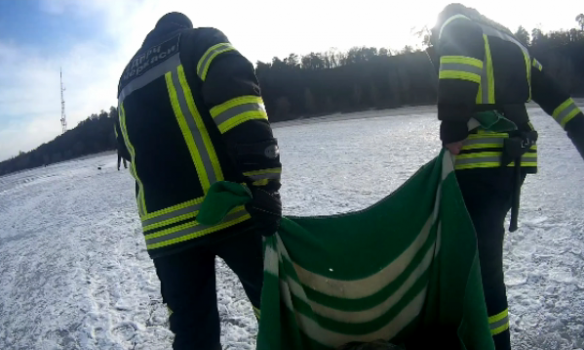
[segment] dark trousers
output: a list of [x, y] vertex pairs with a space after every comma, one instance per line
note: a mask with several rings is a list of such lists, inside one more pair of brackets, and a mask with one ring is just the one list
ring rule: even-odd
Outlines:
[[215, 268], [215, 256], [221, 257], [226, 263], [238, 276], [248, 297], [252, 304], [257, 317], [259, 317], [260, 298], [263, 279], [263, 251], [261, 235], [253, 233], [243, 233], [219, 242], [212, 244], [190, 248], [178, 253], [154, 259], [154, 264], [161, 283], [161, 290], [164, 301], [170, 309], [170, 329], [175, 335], [173, 350], [220, 350], [220, 322], [217, 306]]
[[[465, 202], [468, 211], [472, 219], [476, 231], [483, 286], [491, 330], [497, 350], [507, 350], [511, 349], [508, 316], [508, 307], [503, 268], [503, 243], [506, 230], [504, 226], [505, 218], [511, 207], [514, 185], [513, 168], [487, 168], [457, 171], [457, 177]], [[526, 175], [522, 174], [522, 182]]]
[[122, 157], [118, 151], [118, 158], [117, 167], [119, 171], [120, 169], [121, 162], [123, 159], [124, 168], [128, 169], [127, 168], [127, 164], [126, 159], [122, 158]]

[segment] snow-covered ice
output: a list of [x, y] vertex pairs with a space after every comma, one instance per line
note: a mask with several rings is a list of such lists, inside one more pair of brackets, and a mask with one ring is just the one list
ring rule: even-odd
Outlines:
[[[173, 335], [167, 330], [167, 311], [161, 300], [157, 276], [145, 249], [133, 196], [133, 181], [127, 171], [116, 171], [116, 154], [110, 153], [32, 170], [0, 178], [0, 349], [169, 349]], [[539, 133], [540, 174], [528, 177], [523, 191], [519, 230], [507, 236], [505, 243], [505, 266], [510, 305], [512, 337], [516, 349], [577, 349], [584, 346], [584, 163], [560, 127], [540, 110], [534, 109], [531, 114]], [[278, 124], [274, 129], [280, 143], [284, 167], [283, 198], [286, 213], [297, 215], [331, 214], [367, 207], [390, 193], [439, 152], [438, 123], [431, 108], [418, 108], [389, 113]], [[218, 261], [218, 295], [224, 348], [234, 350], [253, 349], [257, 328], [252, 311], [236, 278], [222, 262]]]

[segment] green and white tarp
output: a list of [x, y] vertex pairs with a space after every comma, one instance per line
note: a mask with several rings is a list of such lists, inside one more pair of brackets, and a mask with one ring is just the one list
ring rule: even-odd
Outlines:
[[[482, 288], [474, 228], [465, 207], [453, 170], [452, 156], [444, 150], [437, 158], [424, 166], [394, 193], [372, 206], [363, 210], [340, 215], [317, 217], [284, 217], [279, 233], [265, 240], [265, 276], [257, 350], [317, 350], [332, 349], [351, 341], [370, 341], [385, 339], [406, 346], [413, 338], [441, 334], [455, 338], [461, 349], [493, 350]], [[250, 199], [248, 192], [239, 185], [225, 182], [213, 185], [197, 219], [202, 223], [211, 223], [221, 218], [232, 208]], [[442, 346], [438, 339], [434, 344], [438, 350]]]

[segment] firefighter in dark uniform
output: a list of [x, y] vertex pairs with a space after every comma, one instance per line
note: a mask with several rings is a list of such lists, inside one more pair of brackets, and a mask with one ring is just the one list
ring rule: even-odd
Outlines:
[[117, 168], [119, 172], [122, 161], [126, 170], [127, 168], [127, 162], [131, 158], [126, 147], [125, 146], [120, 127], [119, 120], [119, 116], [114, 119], [114, 133], [116, 138], [117, 154]]
[[[502, 249], [505, 231], [504, 224], [505, 218], [510, 209], [517, 209], [520, 188], [526, 175], [537, 171], [537, 134], [529, 120], [525, 104], [532, 99], [537, 103], [563, 127], [582, 156], [584, 156], [584, 116], [567, 93], [563, 91], [526, 47], [519, 43], [509, 30], [479, 14], [476, 10], [452, 3], [444, 9], [432, 31], [433, 50], [429, 50], [435, 66], [439, 68], [438, 103], [438, 118], [441, 122], [440, 137], [445, 146], [455, 155], [455, 167], [458, 181], [469, 213], [473, 221], [477, 235], [483, 285], [491, 331], [497, 350], [510, 349], [509, 319], [506, 289], [504, 282]], [[475, 113], [495, 111], [516, 124], [517, 130], [503, 133], [489, 132], [479, 128], [469, 131], [469, 120]], [[512, 210], [512, 227], [517, 215], [516, 210]]]
[[[119, 83], [118, 98], [121, 132], [131, 158], [130, 170], [136, 181], [136, 197], [147, 249], [154, 262], [161, 285], [162, 296], [169, 309], [171, 329], [175, 335], [173, 349], [217, 350], [221, 348], [219, 318], [216, 300], [215, 257], [220, 256], [238, 276], [253, 307], [256, 317], [260, 318], [260, 293], [263, 280], [262, 235], [273, 235], [278, 228], [281, 216], [281, 203], [279, 194], [281, 167], [277, 142], [272, 133], [252, 64], [233, 47], [223, 33], [213, 28], [193, 28], [191, 21], [181, 13], [169, 13], [160, 19], [125, 69]], [[208, 226], [197, 223], [197, 214], [211, 185], [222, 180], [247, 184], [253, 196], [251, 204], [234, 208], [219, 225]]]

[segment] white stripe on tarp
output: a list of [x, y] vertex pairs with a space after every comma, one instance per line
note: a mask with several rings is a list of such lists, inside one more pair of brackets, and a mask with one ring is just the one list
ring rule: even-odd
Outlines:
[[434, 258], [436, 258], [438, 256], [441, 246], [442, 226], [442, 221], [438, 222], [437, 235], [435, 245], [435, 251]]
[[264, 271], [265, 271], [272, 274], [276, 276], [279, 276], [279, 270], [278, 253], [269, 245], [267, 245], [264, 254]]
[[335, 348], [341, 345], [354, 341], [368, 342], [382, 339], [389, 340], [394, 337], [418, 317], [423, 308], [426, 297], [427, 288], [425, 288], [398, 314], [389, 322], [384, 326], [374, 332], [362, 335], [351, 335], [343, 334], [321, 327], [318, 322], [294, 309], [289, 289], [286, 282], [281, 281], [281, 295], [284, 303], [290, 312], [294, 313], [296, 320], [302, 332], [306, 334], [309, 338], [326, 346]]
[[433, 214], [431, 215], [414, 241], [397, 257], [389, 264], [376, 274], [362, 279], [347, 281], [325, 277], [307, 270], [287, 257], [287, 253], [281, 253], [292, 262], [300, 281], [305, 285], [324, 294], [341, 298], [357, 299], [366, 297], [375, 294], [399, 277], [410, 264], [416, 255], [429, 238], [434, 222]]
[[[427, 270], [431, 265], [434, 257], [435, 247], [431, 246], [425, 256], [418, 266], [401, 286], [385, 300], [370, 309], [358, 311], [344, 311], [325, 306], [312, 301], [309, 302], [314, 312], [324, 317], [337, 321], [348, 323], [363, 323], [375, 320], [385, 314], [401, 301], [407, 293]], [[296, 295], [295, 288], [290, 285], [292, 294]]]

